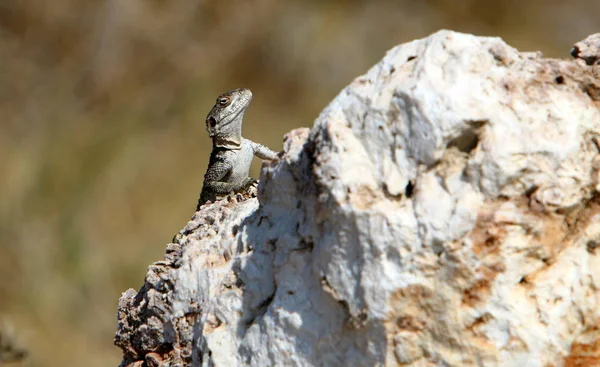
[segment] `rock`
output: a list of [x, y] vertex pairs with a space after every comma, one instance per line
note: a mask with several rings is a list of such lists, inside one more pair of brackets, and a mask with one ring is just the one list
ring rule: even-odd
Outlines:
[[589, 65], [600, 64], [600, 33], [599, 33], [588, 36], [586, 39], [575, 44], [571, 52], [571, 55], [576, 58], [584, 60], [588, 66]]
[[11, 323], [7, 320], [4, 320], [0, 325], [0, 366], [6, 364], [13, 362], [19, 362], [24, 360], [28, 357], [29, 351], [22, 346], [17, 337], [14, 329]]
[[478, 37], [442, 30], [429, 37], [395, 47], [377, 65], [346, 87], [318, 117], [312, 129], [297, 129], [286, 136], [281, 160], [263, 166], [257, 199], [240, 197], [205, 205], [167, 247], [166, 259], [151, 266], [141, 291], [126, 291], [119, 302], [119, 328], [114, 342], [124, 350], [123, 366], [148, 358], [170, 366], [396, 366], [556, 366], [600, 363], [600, 352], [591, 350], [600, 345], [600, 194], [600, 82], [586, 63], [542, 58], [539, 54], [520, 53], [497, 38]]

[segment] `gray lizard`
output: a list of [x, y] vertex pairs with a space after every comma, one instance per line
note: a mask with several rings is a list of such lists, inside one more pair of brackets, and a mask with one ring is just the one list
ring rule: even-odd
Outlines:
[[248, 89], [235, 89], [222, 94], [218, 97], [214, 106], [206, 117], [206, 128], [213, 142], [213, 146], [207, 171], [205, 173], [203, 186], [198, 203], [197, 210], [208, 201], [214, 201], [231, 193], [243, 191], [257, 182], [249, 176], [249, 169], [254, 155], [264, 160], [274, 160], [278, 158], [277, 153], [262, 145], [251, 141], [242, 137], [242, 123], [244, 114], [252, 99], [252, 92]]

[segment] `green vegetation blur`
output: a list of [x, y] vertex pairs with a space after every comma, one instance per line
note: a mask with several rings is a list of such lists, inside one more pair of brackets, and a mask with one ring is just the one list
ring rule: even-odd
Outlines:
[[[116, 327], [116, 307], [121, 291], [142, 286], [147, 265], [163, 258], [165, 245], [193, 215], [211, 147], [203, 120], [220, 92], [239, 87], [251, 88], [255, 97], [245, 117], [244, 136], [280, 151], [283, 134], [296, 127], [311, 126], [318, 114], [342, 88], [382, 58], [387, 49], [444, 28], [481, 35], [499, 36], [522, 51], [542, 50], [546, 56], [567, 58], [573, 43], [599, 30], [600, 2], [596, 0], [395, 1], [237, 0], [224, 1], [188, 0], [0, 0], [0, 319], [11, 325], [16, 342], [30, 353], [21, 366], [118, 366], [121, 354], [111, 341]], [[256, 179], [260, 165], [256, 161], [251, 172]]]

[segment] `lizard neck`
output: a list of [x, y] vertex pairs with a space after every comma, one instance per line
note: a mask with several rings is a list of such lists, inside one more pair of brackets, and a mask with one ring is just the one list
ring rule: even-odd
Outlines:
[[225, 136], [227, 137], [217, 137], [213, 138], [213, 146], [218, 148], [222, 148], [232, 150], [240, 150], [242, 146], [241, 141], [241, 136], [238, 140], [237, 137], [229, 136]]
[[242, 110], [230, 120], [221, 123], [219, 132], [213, 137], [214, 146], [233, 150], [237, 150], [241, 149], [242, 145], [242, 125], [244, 113], [246, 111]]

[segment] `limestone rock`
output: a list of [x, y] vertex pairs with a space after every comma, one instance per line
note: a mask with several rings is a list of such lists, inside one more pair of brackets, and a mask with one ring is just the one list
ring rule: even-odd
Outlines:
[[600, 82], [596, 76], [598, 65], [543, 58], [539, 54], [518, 52], [498, 38], [479, 37], [442, 30], [429, 37], [395, 47], [378, 64], [343, 90], [318, 117], [312, 129], [297, 129], [286, 136], [281, 160], [263, 166], [257, 199], [238, 197], [204, 206], [167, 247], [166, 259], [151, 266], [141, 291], [125, 291], [119, 303], [119, 328], [114, 342], [124, 350], [123, 366], [143, 364], [169, 366], [568, 366], [600, 364], [600, 154]]

